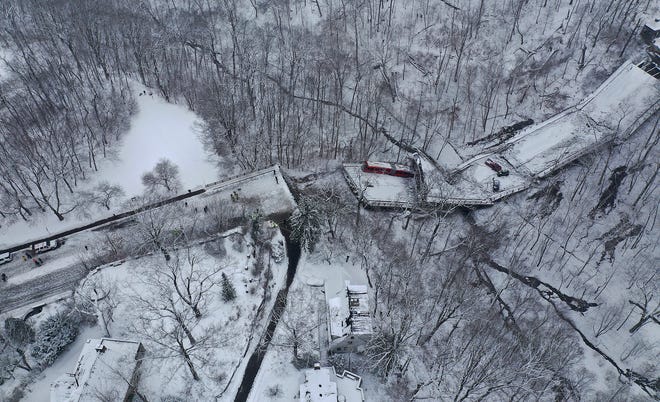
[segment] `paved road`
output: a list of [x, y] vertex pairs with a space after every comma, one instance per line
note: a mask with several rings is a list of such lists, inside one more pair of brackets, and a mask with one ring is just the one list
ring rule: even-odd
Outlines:
[[88, 274], [88, 270], [84, 268], [81, 264], [74, 264], [62, 269], [39, 276], [31, 280], [11, 286], [6, 284], [0, 285], [0, 314], [22, 307], [39, 304], [46, 297], [62, 293], [74, 289], [78, 282]]
[[[12, 262], [0, 266], [0, 272], [4, 272], [10, 278], [8, 283], [0, 283], [0, 314], [24, 307], [31, 307], [42, 303], [48, 298], [75, 289], [79, 281], [89, 273], [78, 261], [76, 256], [83, 252], [86, 245], [90, 245], [90, 253], [93, 248], [103, 248], [90, 229], [99, 226], [98, 221], [69, 231], [66, 243], [60, 248], [41, 255], [45, 262], [44, 267], [35, 267], [29, 262], [23, 262], [19, 251]], [[296, 206], [278, 167], [272, 167], [208, 185], [204, 191], [193, 192], [193, 197], [187, 197], [186, 206], [190, 203], [190, 209], [197, 202], [207, 205], [209, 196], [218, 201], [229, 202], [230, 194], [239, 190], [249, 196], [255, 207], [259, 206], [264, 215], [273, 217], [290, 212]], [[149, 205], [121, 215], [131, 216], [144, 210], [159, 206]], [[171, 202], [182, 201], [184, 198], [175, 198]], [[200, 203], [198, 213], [202, 214], [202, 206]], [[241, 208], [234, 207], [238, 214]], [[25, 244], [14, 248], [24, 247]]]

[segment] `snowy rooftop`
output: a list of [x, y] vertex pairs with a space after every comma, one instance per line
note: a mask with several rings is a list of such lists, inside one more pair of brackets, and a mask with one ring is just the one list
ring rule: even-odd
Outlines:
[[99, 399], [99, 395], [122, 401], [129, 392], [129, 384], [138, 364], [138, 357], [142, 349], [141, 342], [103, 338], [101, 339], [89, 339], [84, 346], [73, 373], [64, 375], [51, 385], [51, 402], [69, 402], [86, 401]]
[[305, 382], [300, 385], [300, 400], [305, 402], [309, 401], [314, 402], [335, 402], [339, 401], [352, 402], [360, 402], [364, 401], [363, 391], [360, 387], [361, 383], [361, 378], [353, 373], [346, 371], [341, 375], [336, 375], [334, 367], [321, 367], [317, 366], [313, 369], [309, 369], [305, 370]]
[[367, 286], [363, 285], [352, 285], [346, 280], [345, 294], [328, 299], [329, 318], [331, 337], [334, 339], [351, 334], [372, 334], [372, 323], [369, 311]]
[[648, 27], [654, 31], [660, 31], [660, 18], [651, 18], [644, 24]]
[[352, 164], [348, 163], [343, 165], [346, 179], [353, 192], [359, 197], [362, 195], [365, 204], [376, 207], [381, 206], [406, 206], [415, 203], [416, 197], [414, 188], [415, 184], [414, 179], [391, 176], [386, 174], [368, 173], [363, 172], [361, 164]]
[[348, 371], [344, 371], [342, 375], [337, 374], [336, 378], [338, 391], [339, 395], [344, 397], [344, 401], [349, 402], [360, 402], [364, 401], [364, 396], [363, 391], [360, 386], [361, 386], [361, 377]]
[[337, 402], [337, 384], [331, 380], [334, 375], [334, 370], [326, 367], [322, 368], [317, 367], [313, 369], [309, 369], [305, 371], [305, 383], [300, 385], [300, 401], [319, 402]]

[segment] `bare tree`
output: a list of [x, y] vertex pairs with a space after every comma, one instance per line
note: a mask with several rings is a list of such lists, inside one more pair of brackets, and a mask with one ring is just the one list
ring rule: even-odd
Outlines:
[[319, 321], [314, 309], [309, 303], [307, 297], [303, 296], [303, 290], [288, 293], [286, 308], [281, 311], [274, 311], [274, 315], [278, 321], [277, 334], [271, 342], [271, 345], [278, 347], [291, 348], [294, 360], [297, 361], [315, 349], [318, 333]]
[[208, 349], [210, 343], [213, 338], [211, 330], [205, 329], [201, 336], [193, 333], [197, 329], [198, 321], [188, 306], [183, 305], [178, 298], [169, 287], [162, 287], [158, 282], [148, 295], [133, 289], [132, 295], [136, 306], [136, 319], [132, 323], [132, 329], [140, 335], [154, 344], [155, 348], [154, 353], [164, 358], [175, 357], [180, 358], [188, 368], [194, 380], [199, 381], [200, 379], [195, 361], [196, 353], [198, 353], [203, 357], [204, 350]]
[[[177, 211], [175, 206], [171, 204], [167, 204], [156, 208], [151, 208], [136, 215], [135, 218], [136, 223], [132, 228], [131, 233], [134, 237], [139, 252], [157, 250], [161, 251], [166, 260], [170, 260], [170, 255], [168, 249], [174, 245], [184, 234], [178, 219], [180, 216]], [[136, 205], [146, 202], [146, 199], [136, 200]]]
[[121, 187], [117, 185], [113, 185], [106, 181], [103, 181], [94, 187], [95, 195], [95, 200], [97, 204], [105, 208], [109, 211], [112, 201], [123, 196], [124, 192]]
[[181, 187], [179, 175], [179, 168], [174, 163], [167, 159], [161, 159], [152, 171], [144, 173], [142, 177], [142, 182], [149, 192], [156, 191], [162, 187], [167, 192], [177, 192]]
[[212, 293], [212, 291], [220, 282], [219, 274], [225, 267], [219, 264], [213, 264], [212, 268], [207, 267], [209, 263], [204, 261], [203, 256], [190, 246], [187, 246], [176, 251], [172, 259], [166, 262], [164, 267], [154, 267], [154, 281], [160, 287], [165, 286], [169, 286], [174, 290], [180, 301], [190, 308], [194, 315], [197, 319], [201, 318], [206, 305]]
[[114, 320], [114, 313], [120, 302], [116, 283], [105, 280], [99, 280], [97, 277], [93, 276], [88, 278], [74, 291], [73, 298], [73, 302], [74, 308], [82, 314], [93, 316], [97, 317], [103, 327], [105, 337], [111, 337], [109, 326]]

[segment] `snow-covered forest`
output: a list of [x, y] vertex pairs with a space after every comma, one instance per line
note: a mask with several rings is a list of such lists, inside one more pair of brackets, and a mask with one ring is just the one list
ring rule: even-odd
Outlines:
[[[364, 195], [396, 192], [357, 164], [369, 160], [408, 165], [421, 153], [449, 185], [460, 180], [455, 166], [493, 150], [528, 125], [541, 122], [582, 102], [627, 60], [633, 69], [660, 54], [639, 32], [650, 24], [660, 33], [660, 4], [650, 0], [204, 0], [5, 0], [0, 3], [0, 357], [0, 400], [44, 401], [59, 375], [73, 372], [86, 339], [107, 337], [141, 342], [145, 352], [130, 377], [111, 366], [113, 378], [128, 387], [133, 401], [234, 400], [297, 400], [306, 371], [316, 363], [360, 376], [363, 399], [369, 401], [552, 401], [652, 401], [660, 397], [659, 186], [660, 99], [652, 100], [638, 130], [600, 144], [548, 176], [528, 178], [531, 187], [486, 206], [422, 202], [419, 170], [396, 180], [419, 200], [370, 209]], [[351, 288], [346, 283], [368, 288], [368, 333], [362, 346], [343, 354], [333, 332], [333, 310]], [[638, 105], [599, 103], [591, 107], [621, 123]], [[100, 388], [78, 397], [112, 401], [125, 397]], [[591, 120], [584, 124], [604, 136], [624, 130]], [[481, 165], [494, 191], [502, 166]], [[342, 163], [353, 163], [359, 177], [357, 189]], [[352, 309], [340, 326], [357, 325]]]

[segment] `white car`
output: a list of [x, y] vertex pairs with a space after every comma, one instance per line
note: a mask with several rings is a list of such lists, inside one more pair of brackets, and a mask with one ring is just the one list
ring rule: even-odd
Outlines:
[[4, 264], [9, 262], [13, 260], [13, 254], [8, 252], [9, 253], [4, 253], [0, 254], [0, 264]]

